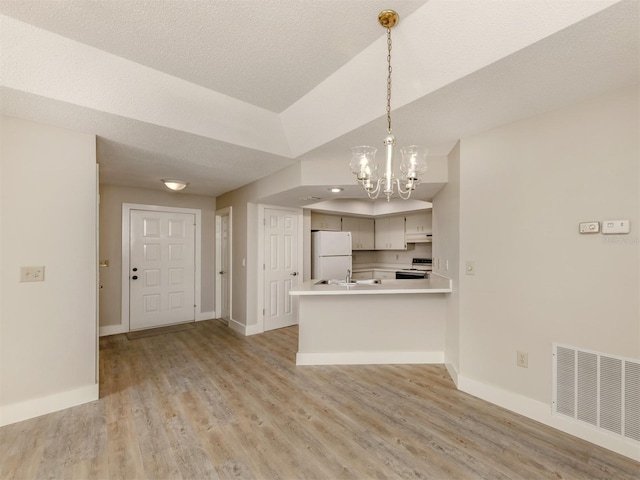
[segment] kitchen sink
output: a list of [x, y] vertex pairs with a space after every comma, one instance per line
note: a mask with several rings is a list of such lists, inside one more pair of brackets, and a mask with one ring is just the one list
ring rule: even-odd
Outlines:
[[367, 285], [377, 285], [382, 283], [380, 279], [367, 279], [355, 280], [351, 282], [347, 282], [343, 280], [331, 279], [333, 280], [321, 280], [315, 283], [315, 285], [335, 285], [344, 286]]
[[381, 280], [382, 279], [362, 279], [358, 280], [355, 280], [356, 284], [365, 285], [377, 285], [382, 283]]

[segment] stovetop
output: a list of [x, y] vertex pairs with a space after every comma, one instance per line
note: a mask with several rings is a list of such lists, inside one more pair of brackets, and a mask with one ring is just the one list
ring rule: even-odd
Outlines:
[[432, 271], [432, 258], [412, 258], [412, 264], [410, 268], [402, 269], [402, 271]]

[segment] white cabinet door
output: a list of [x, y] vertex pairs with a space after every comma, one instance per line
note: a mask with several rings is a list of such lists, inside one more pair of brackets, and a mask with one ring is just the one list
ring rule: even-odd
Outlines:
[[412, 234], [431, 233], [432, 229], [432, 212], [423, 212], [419, 213], [410, 214], [406, 216], [406, 234]]
[[383, 250], [388, 249], [389, 245], [389, 217], [383, 218], [375, 218], [375, 250]]
[[380, 270], [376, 270], [372, 273], [374, 273], [374, 278], [383, 279], [395, 279], [395, 271]]
[[374, 220], [369, 218], [347, 217], [342, 217], [342, 231], [348, 231], [352, 233], [352, 250], [374, 250]]
[[342, 228], [341, 226], [343, 232], [351, 232], [352, 244], [352, 250], [359, 250], [359, 231], [358, 218], [354, 217], [342, 217]]
[[375, 231], [374, 220], [369, 218], [360, 218], [359, 221], [359, 236], [360, 250], [374, 250], [375, 246]]
[[389, 217], [390, 220], [389, 225], [390, 230], [389, 233], [389, 237], [390, 249], [397, 250], [399, 249], [404, 250], [406, 249], [405, 234], [405, 216], [396, 216], [394, 217]]
[[375, 250], [406, 250], [405, 233], [405, 216], [392, 216], [375, 219]]
[[337, 231], [341, 231], [341, 216], [323, 214], [311, 212], [311, 230]]

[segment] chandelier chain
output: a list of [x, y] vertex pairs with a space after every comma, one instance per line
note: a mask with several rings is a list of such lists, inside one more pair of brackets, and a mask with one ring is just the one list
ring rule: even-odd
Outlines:
[[352, 173], [356, 175], [357, 182], [362, 186], [369, 198], [376, 199], [384, 195], [389, 202], [393, 196], [397, 196], [404, 200], [409, 199], [427, 168], [426, 160], [427, 148], [415, 144], [401, 149], [402, 158], [399, 177], [394, 172], [394, 152], [396, 141], [392, 131], [391, 115], [392, 71], [391, 61], [392, 53], [392, 45], [391, 30], [399, 19], [397, 12], [390, 10], [383, 10], [378, 16], [378, 23], [387, 30], [387, 76], [386, 111], [388, 131], [383, 141], [385, 156], [383, 172], [379, 172], [378, 163], [375, 159], [377, 148], [366, 145], [352, 147], [352, 158], [349, 166]]
[[391, 32], [391, 28], [387, 28], [387, 43], [388, 49], [387, 62], [388, 66], [387, 85], [387, 101], [386, 108], [388, 128], [388, 133], [392, 133], [391, 122], [391, 83], [392, 81], [391, 76], [392, 72], [391, 61], [391, 53], [392, 47]]

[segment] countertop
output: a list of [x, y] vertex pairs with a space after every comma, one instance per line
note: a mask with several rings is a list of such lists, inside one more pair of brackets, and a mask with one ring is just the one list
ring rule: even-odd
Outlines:
[[293, 289], [288, 293], [291, 295], [306, 296], [310, 295], [314, 296], [321, 295], [359, 295], [404, 294], [424, 294], [449, 293], [452, 291], [451, 280], [445, 277], [435, 274], [428, 279], [383, 279], [381, 284], [373, 285], [362, 285], [344, 286], [332, 284], [316, 285], [319, 280], [315, 279], [306, 281], [298, 287]]

